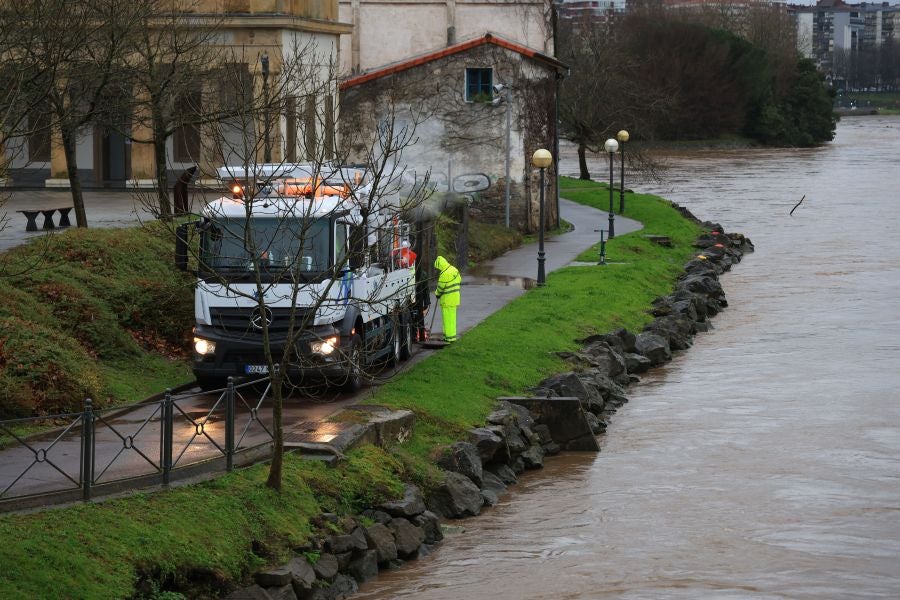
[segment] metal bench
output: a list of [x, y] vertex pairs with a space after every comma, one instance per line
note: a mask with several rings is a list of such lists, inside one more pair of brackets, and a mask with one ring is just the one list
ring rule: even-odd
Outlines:
[[[37, 222], [37, 218], [39, 214], [43, 215], [42, 229], [47, 230], [70, 227], [71, 225], [69, 218], [69, 214], [73, 207], [63, 207], [61, 208], [31, 210], [20, 210], [16, 212], [24, 214], [27, 220], [26, 229], [27, 232], [38, 231]], [[53, 214], [58, 211], [60, 213], [59, 224], [55, 225], [53, 219]]]

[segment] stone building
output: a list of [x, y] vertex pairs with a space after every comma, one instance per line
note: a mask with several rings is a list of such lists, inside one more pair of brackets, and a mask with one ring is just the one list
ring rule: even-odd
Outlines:
[[[554, 115], [557, 78], [564, 73], [566, 67], [553, 57], [490, 33], [422, 54], [351, 77], [341, 84], [341, 136], [358, 161], [366, 147], [354, 144], [354, 139], [371, 139], [378, 128], [410, 131], [412, 144], [402, 157], [410, 179], [428, 173], [439, 191], [462, 187], [468, 175], [483, 173], [493, 182], [490, 189], [475, 195], [471, 209], [474, 218], [496, 223], [505, 222], [505, 170], [508, 155], [510, 178], [510, 226], [525, 231], [537, 230], [539, 207], [538, 173], [531, 165], [531, 156], [538, 147], [553, 150], [555, 133]], [[555, 165], [548, 170], [545, 194], [546, 224], [556, 221]], [[507, 100], [510, 108], [509, 151], [506, 147]], [[498, 93], [495, 88], [499, 83], [506, 87]]]
[[[280, 59], [297, 47], [316, 56], [321, 79], [333, 82], [314, 97], [306, 96], [286, 99], [284, 112], [269, 118], [267, 147], [274, 162], [283, 158], [303, 160], [304, 140], [323, 139], [334, 132], [325, 130], [334, 127], [337, 92], [336, 86], [340, 36], [351, 33], [351, 26], [338, 20], [338, 0], [180, 0], [181, 15], [193, 25], [212, 31], [210, 39], [218, 55], [240, 63], [242, 74], [258, 90], [263, 88], [263, 71], [268, 68], [271, 81], [276, 78], [281, 68]], [[125, 117], [124, 128], [131, 136], [122, 135], [122, 129], [98, 125], [85, 128], [77, 145], [77, 160], [83, 183], [89, 187], [152, 187], [155, 161], [152, 145], [133, 142], [127, 138], [147, 139], [146, 123]], [[29, 138], [15, 138], [6, 147], [11, 160], [8, 174], [13, 185], [68, 187], [66, 160], [57, 136], [44, 129]], [[231, 157], [221, 148], [208, 147], [211, 136], [197, 128], [182, 128], [168, 139], [166, 161], [173, 177], [191, 166], [199, 165], [202, 173], [211, 173]], [[207, 102], [217, 102], [222, 82], [197, 81], [197, 92]], [[321, 119], [322, 112], [330, 116]]]

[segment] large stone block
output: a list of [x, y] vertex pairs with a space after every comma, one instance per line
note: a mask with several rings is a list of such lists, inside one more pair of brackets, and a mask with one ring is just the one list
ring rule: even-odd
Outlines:
[[453, 444], [437, 461], [439, 466], [445, 470], [459, 473], [469, 478], [476, 485], [481, 487], [482, 481], [482, 461], [478, 450], [472, 443], [459, 441]]
[[429, 498], [429, 505], [433, 511], [446, 518], [459, 518], [479, 514], [482, 504], [480, 489], [467, 477], [458, 473], [448, 472], [442, 484], [435, 489]]
[[425, 533], [422, 528], [417, 527], [407, 520], [403, 518], [395, 518], [389, 525], [390, 529], [393, 531], [398, 555], [402, 558], [407, 558], [414, 557], [425, 539]]
[[398, 552], [394, 537], [394, 532], [385, 525], [380, 523], [377, 523], [365, 529], [366, 537], [369, 543], [369, 547], [376, 551], [378, 563], [383, 564], [395, 559], [398, 557]]
[[403, 498], [399, 500], [386, 502], [381, 505], [381, 509], [394, 517], [410, 517], [422, 513], [426, 508], [422, 494], [418, 487], [413, 485], [407, 485], [405, 489]]
[[[580, 399], [576, 397], [552, 397], [550, 398], [508, 398], [509, 402], [520, 404], [536, 416], [542, 424], [547, 426], [554, 441], [566, 448], [573, 440], [580, 440], [580, 445], [585, 445], [585, 435], [592, 440], [591, 431], [582, 408]], [[595, 439], [592, 448], [580, 448], [600, 451]], [[501, 480], [506, 481], [502, 475], [497, 473]], [[591, 446], [588, 441], [586, 445]]]

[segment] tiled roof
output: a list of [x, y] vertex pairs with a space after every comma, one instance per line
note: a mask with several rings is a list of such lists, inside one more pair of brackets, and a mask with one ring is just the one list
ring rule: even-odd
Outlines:
[[545, 63], [556, 70], [563, 70], [567, 67], [555, 58], [488, 32], [483, 36], [458, 43], [444, 48], [371, 70], [367, 72], [349, 78], [340, 84], [340, 88], [345, 89], [358, 85], [389, 75], [411, 69], [418, 66], [480, 46], [490, 44], [506, 49]]

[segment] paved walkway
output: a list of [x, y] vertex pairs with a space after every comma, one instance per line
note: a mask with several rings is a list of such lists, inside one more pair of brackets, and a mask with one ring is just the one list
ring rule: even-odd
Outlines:
[[[26, 217], [16, 211], [25, 210], [37, 210], [72, 206], [71, 193], [67, 190], [49, 190], [19, 190], [8, 192], [8, 196], [0, 196], [0, 251], [19, 245], [31, 238], [47, 235], [47, 231], [25, 232]], [[85, 209], [89, 226], [96, 227], [127, 227], [153, 218], [151, 212], [145, 208], [144, 204], [152, 190], [145, 190], [136, 195], [125, 191], [92, 191], [84, 191]], [[69, 215], [70, 221], [75, 225], [75, 215], [73, 210]], [[43, 216], [37, 218], [38, 227], [42, 226]], [[58, 223], [58, 213], [53, 220]], [[1, 222], [5, 215], [6, 222]]]
[[[532, 287], [537, 276], [537, 262], [538, 242], [524, 245], [478, 267], [474, 274], [464, 275], [461, 302], [457, 317], [458, 333], [464, 333], [517, 297], [524, 293], [526, 287]], [[608, 214], [561, 198], [560, 203], [561, 218], [574, 225], [574, 229], [567, 233], [545, 240], [545, 269], [548, 274], [571, 263], [584, 251], [599, 241], [601, 228], [606, 229], [608, 225]], [[643, 226], [638, 222], [627, 218], [616, 216], [614, 225], [618, 236], [638, 230]], [[432, 331], [442, 332], [439, 309]]]

